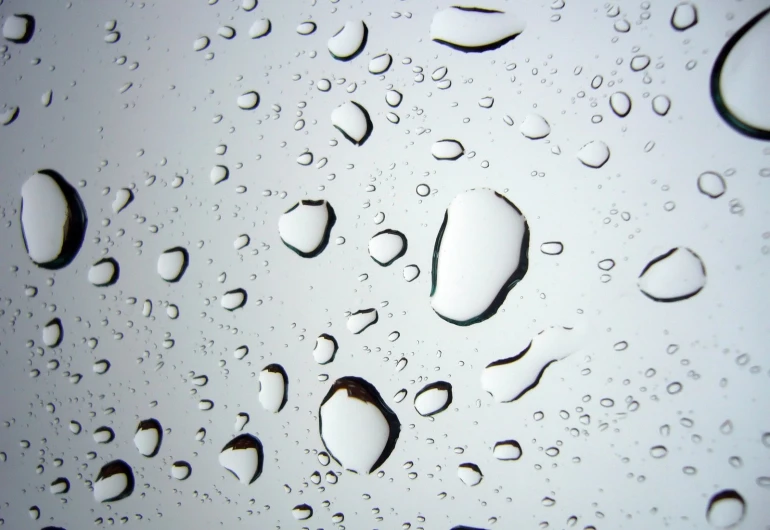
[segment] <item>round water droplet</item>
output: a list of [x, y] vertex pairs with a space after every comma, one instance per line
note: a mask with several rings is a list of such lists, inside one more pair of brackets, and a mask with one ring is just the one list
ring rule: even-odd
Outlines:
[[476, 464], [470, 463], [459, 464], [457, 473], [462, 482], [467, 486], [475, 486], [479, 484], [483, 477], [480, 468]]
[[226, 292], [221, 296], [220, 306], [229, 311], [234, 311], [243, 307], [247, 301], [247, 294], [245, 290], [241, 288], [237, 288]]
[[722, 176], [715, 172], [709, 172], [711, 171], [702, 173], [698, 178], [697, 183], [699, 191], [705, 195], [713, 199], [722, 196], [726, 190], [726, 185]]
[[515, 461], [522, 457], [522, 450], [520, 444], [515, 440], [507, 440], [505, 441], [501, 441], [496, 443], [493, 449], [493, 454], [496, 459], [504, 461]]
[[550, 134], [551, 128], [547, 121], [541, 116], [537, 114], [528, 114], [520, 126], [520, 131], [523, 136], [533, 140], [545, 138]]
[[645, 69], [649, 66], [650, 62], [650, 57], [646, 55], [636, 55], [631, 59], [630, 64], [631, 69], [636, 72], [641, 71]]
[[317, 82], [316, 86], [318, 90], [324, 92], [328, 92], [331, 88], [331, 84], [329, 80], [324, 78], [322, 79], [321, 79]]
[[34, 34], [35, 26], [35, 20], [32, 15], [24, 14], [8, 15], [4, 22], [2, 30], [3, 37], [9, 41], [18, 44], [25, 44], [29, 42]]
[[417, 265], [411, 264], [413, 265], [406, 265], [403, 270], [403, 277], [407, 282], [411, 282], [417, 278], [420, 274], [420, 270]]
[[254, 482], [261, 475], [264, 460], [262, 443], [257, 438], [249, 434], [242, 434], [234, 438], [223, 447], [218, 457], [220, 465], [229, 471], [244, 485], [248, 485]]
[[306, 504], [296, 505], [292, 510], [292, 515], [295, 520], [306, 520], [312, 517], [313, 513], [313, 508]]
[[603, 142], [598, 140], [590, 142], [582, 147], [578, 152], [577, 157], [585, 166], [592, 168], [600, 168], [610, 159], [610, 152], [608, 146]]
[[333, 361], [338, 349], [338, 345], [336, 340], [333, 336], [326, 334], [321, 334], [316, 340], [316, 344], [313, 353], [313, 357], [316, 362], [320, 364], [327, 364]]
[[366, 25], [363, 21], [347, 21], [344, 25], [327, 43], [329, 51], [334, 58], [343, 61], [349, 61], [356, 57], [365, 47], [368, 35], [368, 29]]
[[651, 299], [658, 302], [674, 302], [688, 299], [701, 291], [706, 283], [706, 272], [704, 264], [698, 255], [690, 249], [683, 247], [676, 247], [650, 261], [642, 271], [639, 277], [638, 285], [641, 292]]
[[435, 81], [439, 81], [441, 80], [447, 75], [448, 71], [447, 67], [443, 66], [442, 66], [433, 71], [432, 75], [431, 73], [431, 78]]
[[373, 74], [381, 74], [386, 72], [390, 67], [392, 63], [392, 56], [387, 53], [376, 56], [369, 61], [369, 72]]
[[319, 410], [319, 428], [322, 440], [327, 451], [338, 463], [347, 469], [361, 473], [371, 473], [384, 463], [394, 448], [400, 432], [400, 424], [395, 414], [383, 401], [375, 387], [363, 379], [356, 377], [342, 377], [333, 384], [323, 400]]
[[442, 381], [438, 381], [427, 385], [415, 394], [414, 403], [415, 408], [421, 416], [432, 416], [446, 410], [452, 402], [452, 387], [450, 383]]
[[45, 269], [59, 269], [66, 266], [75, 258], [83, 243], [87, 221], [85, 209], [78, 192], [57, 173], [51, 170], [43, 170], [28, 178], [23, 185], [21, 191], [21, 226], [23, 238], [27, 252], [34, 263]]
[[134, 476], [131, 468], [124, 460], [114, 460], [103, 466], [100, 470], [93, 484], [94, 499], [98, 502], [115, 502], [131, 495], [134, 489]]
[[332, 125], [343, 134], [347, 140], [356, 145], [363, 145], [372, 133], [373, 126], [368, 113], [364, 107], [353, 101], [351, 101], [336, 108], [332, 111], [331, 118]]
[[257, 39], [263, 37], [267, 35], [271, 32], [271, 21], [266, 18], [262, 18], [255, 21], [250, 27], [248, 31], [248, 34], [251, 39]]
[[679, 31], [687, 30], [697, 24], [698, 20], [697, 7], [691, 2], [682, 2], [675, 6], [671, 18], [671, 24], [673, 28]]
[[386, 103], [391, 107], [395, 108], [399, 106], [402, 100], [402, 94], [395, 90], [388, 90], [386, 93]]
[[347, 320], [347, 329], [354, 334], [360, 334], [368, 327], [375, 324], [378, 320], [378, 314], [377, 309], [372, 308], [357, 311], [349, 316]]
[[553, 241], [551, 242], [546, 242], [541, 244], [540, 248], [541, 252], [547, 255], [558, 255], [562, 253], [564, 248], [562, 242]]
[[171, 477], [177, 480], [186, 480], [190, 476], [191, 472], [191, 467], [189, 463], [185, 461], [175, 461], [172, 465], [170, 473]]
[[458, 160], [464, 153], [464, 147], [459, 141], [451, 139], [444, 139], [434, 143], [431, 149], [431, 153], [434, 158], [438, 160]]
[[283, 367], [277, 364], [270, 364], [263, 369], [259, 375], [259, 401], [263, 408], [269, 412], [276, 413], [280, 412], [287, 402], [288, 396], [288, 377]]
[[119, 264], [112, 258], [105, 258], [98, 261], [89, 269], [88, 276], [88, 281], [93, 285], [99, 287], [105, 287], [113, 285], [119, 278]]
[[279, 234], [283, 243], [301, 257], [306, 258], [311, 258], [320, 254], [327, 246], [331, 230], [336, 220], [334, 211], [330, 204], [323, 200], [303, 200], [293, 206], [280, 217], [278, 225]]
[[658, 95], [653, 98], [652, 102], [652, 106], [655, 113], [661, 116], [665, 116], [669, 111], [671, 106], [671, 102], [669, 98], [665, 95]]
[[159, 256], [156, 269], [160, 277], [167, 282], [172, 283], [178, 282], [182, 277], [188, 266], [189, 262], [188, 254], [187, 250], [182, 247], [174, 247], [165, 251]]
[[368, 247], [369, 253], [372, 259], [381, 266], [386, 267], [390, 265], [405, 254], [408, 246], [406, 237], [399, 231], [387, 229], [376, 234], [370, 239]]
[[483, 52], [499, 48], [512, 40], [525, 29], [526, 23], [514, 14], [485, 8], [452, 6], [434, 13], [430, 28], [430, 38], [434, 41], [459, 51], [466, 52]]
[[151, 418], [140, 422], [136, 430], [134, 438], [134, 444], [142, 455], [146, 457], [154, 457], [159, 452], [162, 440], [163, 434], [162, 428], [159, 422], [155, 419]]
[[742, 521], [745, 515], [746, 509], [745, 502], [742, 496], [736, 490], [723, 490], [712, 496], [709, 501], [706, 513], [706, 518], [708, 522], [712, 527], [725, 529], [734, 527]]
[[620, 117], [624, 117], [628, 115], [631, 109], [631, 100], [629, 96], [624, 92], [619, 91], [612, 94], [610, 98], [610, 105], [613, 111], [616, 115]]
[[254, 109], [258, 106], [260, 99], [258, 93], [254, 91], [248, 91], [241, 95], [237, 99], [237, 104], [241, 109], [246, 110], [250, 110]]
[[304, 22], [297, 26], [296, 31], [299, 34], [305, 36], [310, 35], [316, 31], [317, 27], [315, 23], [310, 21], [306, 21], [308, 22]]

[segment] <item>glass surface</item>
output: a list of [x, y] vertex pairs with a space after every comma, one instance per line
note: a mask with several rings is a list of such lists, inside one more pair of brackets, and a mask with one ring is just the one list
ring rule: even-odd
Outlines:
[[316, 528], [381, 529], [520, 528], [633, 529], [770, 528], [770, 305], [770, 17], [766, 1], [617, 2], [489, 0], [469, 5], [422, 1], [274, 0], [38, 1], [0, 0], [0, 213], [2, 217], [0, 264], [0, 521], [5, 528]]

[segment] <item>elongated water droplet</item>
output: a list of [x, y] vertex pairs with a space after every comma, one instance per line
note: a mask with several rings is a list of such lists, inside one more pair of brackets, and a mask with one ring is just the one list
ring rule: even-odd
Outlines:
[[698, 15], [696, 6], [691, 2], [682, 2], [675, 6], [671, 18], [671, 24], [673, 28], [679, 31], [687, 30], [697, 24], [698, 20]]
[[237, 104], [241, 109], [246, 110], [250, 110], [254, 109], [258, 106], [260, 98], [257, 92], [253, 91], [248, 91], [241, 95], [237, 99]]
[[355, 312], [350, 315], [347, 320], [347, 327], [350, 332], [354, 334], [359, 334], [361, 333], [370, 326], [375, 324], [378, 320], [378, 314], [377, 310], [373, 308], [363, 309]]
[[323, 200], [303, 200], [293, 206], [280, 217], [278, 225], [279, 234], [283, 243], [301, 257], [306, 258], [311, 258], [320, 254], [327, 246], [331, 230], [336, 220], [334, 211], [330, 204]]
[[234, 438], [223, 447], [218, 457], [220, 465], [232, 473], [242, 484], [247, 485], [252, 483], [261, 475], [264, 460], [262, 443], [257, 438], [249, 434], [242, 434]]
[[452, 402], [452, 387], [450, 383], [443, 381], [439, 381], [427, 385], [415, 394], [414, 403], [415, 408], [421, 416], [432, 416], [446, 410]]
[[704, 264], [698, 255], [687, 247], [676, 247], [650, 261], [642, 271], [639, 277], [638, 285], [641, 292], [651, 299], [658, 302], [674, 302], [684, 300], [693, 296], [700, 292], [706, 284], [706, 272]]
[[222, 296], [220, 303], [223, 308], [229, 311], [234, 311], [243, 307], [247, 301], [247, 293], [243, 288], [239, 288], [225, 292]]
[[431, 73], [431, 78], [435, 81], [439, 81], [441, 80], [447, 75], [448, 71], [447, 67], [443, 66], [442, 66], [433, 71], [432, 75]]
[[405, 254], [407, 250], [407, 238], [400, 232], [395, 230], [387, 229], [376, 234], [370, 239], [368, 247], [369, 253], [372, 259], [378, 264], [384, 267], [388, 266]]
[[628, 115], [631, 109], [631, 100], [629, 96], [624, 92], [621, 91], [613, 93], [610, 97], [610, 105], [613, 111], [616, 115], [620, 117], [624, 117]]
[[98, 502], [114, 502], [124, 499], [131, 495], [134, 489], [134, 476], [131, 468], [124, 460], [115, 460], [103, 466], [100, 470], [93, 484], [94, 499]]
[[295, 520], [306, 520], [312, 517], [313, 513], [313, 508], [306, 504], [296, 505], [292, 510], [292, 515]]
[[523, 136], [533, 140], [541, 139], [547, 137], [550, 133], [551, 129], [549, 123], [541, 116], [537, 114], [528, 114], [520, 126], [520, 131]]
[[160, 277], [167, 282], [172, 283], [178, 282], [184, 274], [188, 266], [189, 262], [188, 253], [186, 249], [182, 247], [174, 247], [165, 251], [159, 256], [156, 269]]
[[286, 404], [288, 397], [288, 377], [283, 367], [277, 364], [270, 364], [263, 369], [259, 375], [259, 401], [263, 408], [269, 412], [275, 413], [279, 412]]
[[305, 36], [310, 35], [316, 31], [317, 27], [315, 23], [310, 21], [301, 23], [297, 26], [296, 30], [298, 34]]
[[452, 6], [434, 14], [430, 28], [430, 36], [433, 41], [463, 52], [483, 52], [496, 49], [511, 41], [525, 29], [526, 25], [524, 21], [512, 14], [485, 8]]
[[541, 244], [540, 248], [541, 252], [547, 255], [558, 255], [562, 253], [564, 248], [562, 243], [554, 241], [552, 242], [546, 242]]
[[0, 109], [0, 124], [4, 126], [10, 125], [12, 123], [18, 118], [20, 111], [19, 106], [11, 106], [9, 107], [5, 107], [2, 109]]
[[420, 274], [420, 270], [417, 265], [411, 264], [413, 265], [406, 265], [403, 270], [403, 274], [404, 278], [407, 282], [411, 282], [417, 278]]
[[50, 348], [56, 348], [61, 344], [63, 336], [63, 330], [60, 318], [54, 318], [45, 325], [42, 332], [43, 343]]
[[316, 344], [313, 353], [313, 357], [316, 362], [320, 364], [327, 364], [333, 361], [338, 349], [338, 345], [336, 340], [333, 336], [326, 334], [321, 334], [316, 340]]
[[112, 258], [104, 258], [93, 264], [89, 270], [88, 275], [88, 281], [93, 285], [99, 287], [105, 287], [113, 285], [119, 278], [119, 273], [120, 269], [117, 261]]
[[722, 490], [711, 497], [708, 504], [706, 512], [706, 518], [708, 522], [712, 527], [724, 529], [732, 528], [739, 524], [744, 518], [746, 510], [745, 502], [742, 496], [736, 490]]
[[384, 463], [394, 448], [400, 432], [400, 424], [395, 414], [384, 402], [376, 388], [366, 381], [357, 377], [343, 377], [334, 382], [321, 404], [319, 411], [319, 429], [323, 443], [328, 453], [341, 465], [349, 470], [361, 473], [371, 473]]
[[50, 493], [55, 495], [59, 495], [67, 493], [70, 489], [70, 485], [69, 480], [63, 477], [59, 477], [51, 482], [49, 489]]
[[134, 444], [142, 455], [146, 457], [154, 457], [159, 452], [163, 435], [162, 427], [156, 419], [152, 418], [140, 422], [136, 430], [134, 438]]
[[458, 160], [464, 153], [464, 147], [459, 141], [451, 139], [444, 139], [434, 143], [431, 149], [431, 153], [434, 158], [438, 160]]
[[350, 101], [336, 108], [332, 111], [331, 118], [332, 125], [343, 134], [345, 138], [355, 145], [363, 145], [372, 133], [373, 126], [368, 113], [365, 108], [356, 102]]
[[364, 48], [366, 44], [368, 35], [368, 29], [366, 25], [363, 21], [347, 21], [344, 25], [328, 42], [328, 50], [334, 58], [343, 61], [349, 61], [356, 57]]
[[193, 46], [194, 51], [203, 51], [210, 45], [210, 40], [207, 36], [203, 36], [198, 38], [194, 41]]
[[493, 449], [493, 454], [496, 459], [504, 461], [514, 461], [519, 459], [522, 455], [522, 450], [520, 444], [515, 440], [507, 440], [505, 441], [501, 441], [496, 443]]

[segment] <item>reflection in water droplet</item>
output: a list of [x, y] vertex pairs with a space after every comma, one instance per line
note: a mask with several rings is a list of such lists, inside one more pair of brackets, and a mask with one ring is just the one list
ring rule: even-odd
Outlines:
[[335, 381], [323, 400], [319, 410], [319, 428], [322, 440], [327, 451], [338, 463], [349, 470], [361, 473], [371, 473], [384, 463], [394, 448], [400, 432], [400, 423], [394, 412], [385, 404], [376, 388], [366, 381], [357, 377], [344, 377]]
[[744, 499], [736, 490], [722, 490], [711, 497], [708, 504], [706, 512], [706, 519], [711, 526], [718, 528], [732, 528], [742, 521], [745, 515], [746, 508]]
[[303, 258], [311, 258], [320, 254], [327, 246], [331, 230], [336, 220], [334, 210], [329, 203], [323, 200], [303, 200], [293, 206], [280, 217], [278, 225], [279, 235], [286, 246]]
[[252, 483], [261, 475], [264, 460], [262, 443], [257, 438], [249, 434], [242, 434], [234, 438], [223, 447], [218, 457], [220, 465], [232, 473], [242, 484], [247, 485]]
[[131, 495], [134, 489], [134, 477], [132, 469], [127, 463], [122, 460], [114, 460], [101, 468], [93, 484], [94, 499], [98, 502], [114, 502], [126, 498]]
[[458, 476], [466, 486], [475, 486], [479, 484], [483, 477], [481, 471], [477, 465], [472, 463], [463, 463], [458, 466], [458, 470], [457, 472]]
[[277, 364], [270, 364], [263, 369], [259, 375], [259, 401], [263, 408], [269, 412], [275, 413], [279, 412], [286, 404], [288, 397], [288, 377], [283, 367]]
[[525, 29], [526, 23], [512, 14], [495, 10], [472, 7], [453, 6], [434, 13], [430, 28], [430, 36], [433, 41], [463, 52], [483, 52], [496, 49], [511, 41]]
[[355, 145], [363, 145], [372, 133], [373, 126], [368, 113], [364, 107], [354, 101], [350, 101], [332, 110], [331, 121], [333, 126], [342, 133], [345, 138]]
[[522, 455], [522, 450], [520, 444], [515, 440], [508, 440], [502, 441], [496, 443], [493, 449], [493, 456], [499, 460], [506, 461], [510, 460], [514, 461], [519, 459]]
[[489, 189], [475, 189], [459, 195], [450, 203], [435, 242], [433, 258], [431, 305], [435, 312], [444, 319], [456, 325], [470, 325], [483, 321], [495, 314], [504, 301], [507, 294], [525, 275], [528, 264], [529, 230], [526, 220], [517, 207], [502, 195]]
[[366, 25], [363, 21], [347, 21], [344, 25], [328, 42], [328, 50], [334, 58], [343, 61], [349, 61], [356, 57], [364, 48], [366, 44], [368, 35], [368, 29]]
[[407, 250], [407, 238], [400, 232], [395, 230], [387, 229], [376, 234], [369, 240], [368, 250], [371, 257], [377, 264], [386, 267], [390, 265], [405, 254]]
[[421, 416], [432, 416], [445, 410], [452, 404], [452, 387], [450, 383], [443, 381], [438, 381], [425, 386], [415, 394], [414, 403], [415, 408]]
[[640, 273], [638, 285], [641, 292], [651, 299], [658, 302], [675, 302], [688, 299], [701, 291], [706, 283], [706, 272], [704, 264], [698, 255], [690, 249], [683, 247], [676, 247], [650, 261]]
[[163, 435], [162, 428], [159, 422], [155, 419], [148, 419], [140, 422], [136, 430], [134, 438], [134, 444], [142, 455], [146, 457], [154, 457], [160, 449]]
[[697, 7], [691, 2], [682, 2], [675, 6], [671, 18], [671, 24], [673, 28], [679, 31], [684, 31], [697, 24], [698, 20]]

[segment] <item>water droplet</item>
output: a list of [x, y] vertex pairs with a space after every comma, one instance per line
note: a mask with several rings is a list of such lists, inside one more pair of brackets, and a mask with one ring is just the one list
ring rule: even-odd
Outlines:
[[235, 37], [236, 31], [230, 26], [222, 26], [217, 29], [217, 34], [226, 40], [230, 40]]
[[113, 285], [119, 278], [119, 264], [112, 258], [103, 258], [92, 265], [88, 273], [88, 281], [93, 285], [99, 287], [105, 287]]
[[[249, 91], [244, 93], [237, 98], [237, 104], [241, 109], [246, 110], [250, 110], [254, 109], [258, 106], [260, 99], [258, 93], [254, 91]], [[221, 165], [216, 167], [222, 167]]]
[[525, 275], [528, 264], [529, 230], [525, 218], [515, 205], [502, 195], [489, 189], [474, 189], [456, 196], [448, 207], [434, 246], [431, 303], [434, 310], [441, 318], [458, 325], [468, 325], [478, 323], [494, 315], [505, 300], [506, 295]]
[[495, 10], [472, 7], [451, 6], [434, 14], [430, 28], [430, 37], [434, 41], [459, 51], [466, 52], [483, 52], [499, 48], [512, 40], [525, 30], [525, 22], [512, 14]]
[[159, 452], [162, 440], [163, 434], [162, 428], [159, 422], [155, 419], [151, 418], [140, 422], [136, 430], [134, 438], [134, 444], [142, 455], [146, 457], [154, 457]]
[[350, 101], [332, 110], [331, 121], [333, 126], [342, 133], [347, 140], [356, 145], [363, 145], [372, 133], [373, 126], [368, 113], [364, 107], [354, 101]]
[[371, 257], [377, 264], [386, 267], [390, 265], [405, 254], [408, 246], [406, 237], [400, 232], [395, 230], [387, 229], [376, 234], [369, 240], [368, 250]]
[[388, 90], [386, 93], [386, 103], [391, 107], [395, 108], [399, 106], [402, 100], [402, 95], [399, 91], [395, 90]]
[[180, 481], [185, 480], [190, 476], [191, 472], [191, 467], [189, 463], [185, 461], [176, 461], [172, 464], [170, 473], [172, 478]]
[[479, 100], [478, 104], [481, 108], [485, 108], [487, 109], [492, 107], [494, 103], [494, 98], [489, 96], [488, 96]]
[[15, 14], [7, 16], [2, 29], [3, 37], [9, 41], [18, 44], [25, 44], [29, 42], [34, 34], [35, 26], [35, 20], [31, 15], [25, 14]]
[[682, 2], [675, 6], [671, 18], [671, 24], [673, 28], [679, 31], [687, 30], [697, 24], [698, 20], [697, 7], [691, 2]]
[[585, 145], [578, 151], [577, 158], [586, 166], [592, 168], [601, 168], [608, 160], [610, 156], [610, 152], [608, 146], [603, 142], [598, 140], [590, 142]]
[[708, 171], [703, 173], [698, 177], [697, 184], [699, 191], [705, 195], [713, 199], [722, 196], [726, 190], [726, 185], [722, 176], [715, 172]]
[[652, 457], [657, 459], [662, 458], [666, 456], [668, 452], [667, 448], [665, 446], [657, 445], [659, 446], [655, 446], [650, 449], [650, 454]]
[[636, 72], [641, 71], [645, 69], [649, 66], [650, 62], [650, 57], [646, 55], [636, 55], [631, 59], [630, 66], [632, 70]]
[[606, 271], [608, 271], [612, 270], [615, 266], [615, 261], [611, 259], [605, 259], [600, 261], [597, 265], [599, 269]]
[[130, 189], [122, 188], [116, 192], [115, 199], [112, 204], [112, 208], [113, 212], [117, 214], [128, 206], [133, 200], [133, 193]]
[[400, 338], [400, 333], [397, 331], [393, 331], [395, 332], [391, 332], [388, 336], [388, 340], [391, 342], [394, 342]]
[[338, 463], [349, 470], [361, 473], [371, 473], [384, 463], [394, 448], [400, 432], [400, 423], [396, 415], [383, 401], [375, 387], [363, 379], [356, 377], [342, 377], [333, 384], [323, 400], [319, 410], [319, 428], [322, 440], [327, 451]]
[[114, 431], [110, 428], [105, 426], [101, 426], [94, 430], [93, 434], [93, 438], [96, 443], [103, 444], [109, 443], [113, 440], [115, 436]]
[[292, 516], [297, 520], [306, 520], [312, 517], [313, 513], [313, 508], [306, 504], [296, 505], [292, 510]]
[[210, 45], [210, 40], [207, 36], [203, 36], [198, 38], [194, 41], [193, 46], [194, 51], [203, 51]]
[[43, 170], [28, 178], [22, 187], [21, 224], [22, 234], [27, 252], [34, 263], [45, 269], [59, 269], [66, 266], [75, 258], [83, 243], [87, 221], [85, 209], [78, 192], [57, 173], [50, 170]]
[[52, 90], [48, 90], [42, 95], [41, 99], [41, 103], [44, 107], [48, 107], [51, 105], [53, 96]]
[[421, 416], [432, 416], [446, 410], [452, 402], [452, 387], [450, 383], [443, 381], [438, 381], [425, 386], [415, 394], [414, 403], [415, 408]]
[[61, 321], [59, 318], [54, 318], [45, 325], [42, 332], [42, 340], [45, 345], [50, 348], [56, 348], [61, 344], [63, 332]]
[[320, 254], [327, 246], [331, 230], [336, 220], [334, 210], [329, 203], [323, 200], [302, 200], [293, 206], [280, 217], [278, 225], [279, 235], [286, 246], [303, 258], [311, 258]]
[[527, 138], [534, 140], [545, 138], [550, 134], [551, 130], [549, 123], [541, 116], [537, 114], [528, 114], [520, 126], [520, 133]]
[[316, 31], [317, 27], [315, 23], [310, 21], [301, 23], [297, 26], [296, 31], [299, 34], [305, 36], [310, 35]]
[[629, 96], [624, 92], [619, 91], [612, 94], [610, 98], [610, 105], [613, 111], [616, 115], [620, 117], [624, 117], [628, 115], [631, 109], [631, 100]]
[[709, 501], [706, 513], [706, 518], [709, 524], [717, 528], [732, 528], [742, 521], [745, 515], [746, 508], [744, 499], [736, 490], [723, 490], [712, 496]]
[[69, 480], [63, 477], [59, 477], [52, 482], [49, 487], [49, 492], [55, 495], [59, 495], [64, 494], [68, 492], [70, 488]]
[[436, 81], [440, 81], [441, 80], [447, 75], [448, 71], [447, 67], [443, 66], [442, 66], [434, 70], [434, 71], [431, 75], [432, 80]]
[[387, 53], [376, 56], [369, 61], [369, 72], [373, 74], [381, 74], [386, 72], [390, 67], [392, 63], [392, 56]]
[[671, 106], [671, 102], [667, 95], [658, 95], [653, 98], [652, 103], [652, 107], [655, 113], [661, 116], [665, 116], [669, 111]]
[[706, 272], [704, 264], [698, 255], [690, 249], [683, 247], [676, 247], [650, 261], [640, 274], [638, 285], [641, 292], [653, 300], [659, 302], [674, 302], [684, 300], [693, 296], [702, 290], [706, 283]]
[[288, 396], [288, 377], [283, 367], [277, 364], [270, 364], [263, 369], [259, 375], [259, 401], [263, 408], [269, 412], [276, 413], [280, 412], [287, 402]]
[[493, 455], [496, 459], [504, 461], [514, 461], [519, 459], [522, 455], [522, 450], [520, 444], [515, 440], [507, 440], [505, 441], [501, 441], [496, 443], [493, 449]]
[[417, 265], [411, 264], [413, 265], [406, 265], [403, 270], [403, 277], [407, 282], [411, 282], [417, 278], [420, 274], [420, 270]]
[[457, 475], [466, 486], [475, 486], [479, 484], [483, 477], [480, 468], [476, 464], [470, 463], [463, 463], [458, 466]]
[[241, 5], [242, 9], [247, 12], [249, 12], [256, 8], [257, 4], [258, 4], [258, 0], [242, 0]]
[[349, 316], [347, 320], [347, 327], [350, 332], [354, 334], [359, 334], [378, 321], [378, 313], [376, 309], [372, 308], [357, 311]]
[[539, 333], [520, 353], [513, 357], [501, 359], [490, 363], [483, 371], [481, 377], [482, 389], [491, 394], [495, 401], [505, 403], [517, 400], [525, 394], [536, 387], [548, 366], [554, 362], [561, 360], [578, 350], [579, 341], [582, 337], [580, 333], [570, 328], [558, 327], [553, 327]]
[[40, 516], [40, 511], [39, 507], [35, 506], [31, 506], [28, 512], [30, 514], [29, 515], [32, 520], [38, 520]]
[[97, 502], [114, 502], [126, 498], [131, 495], [134, 489], [134, 477], [132, 469], [127, 463], [122, 460], [114, 460], [103, 466], [100, 470], [93, 484], [93, 489], [94, 497]]
[[93, 368], [94, 373], [98, 374], [102, 374], [106, 373], [109, 369], [110, 365], [109, 361], [105, 360], [101, 360], [94, 363]]
[[261, 474], [264, 460], [262, 443], [257, 438], [249, 434], [241, 434], [234, 438], [223, 447], [218, 457], [220, 465], [229, 471], [244, 485], [248, 485], [254, 482]]
[[182, 247], [174, 247], [165, 251], [159, 256], [156, 269], [160, 277], [167, 282], [172, 283], [178, 282], [184, 274], [189, 264], [189, 259], [187, 250]]
[[366, 25], [363, 21], [346, 21], [344, 25], [328, 42], [328, 50], [334, 58], [343, 61], [348, 61], [353, 59], [362, 51], [366, 44], [368, 36], [368, 29]]
[[431, 149], [431, 153], [434, 158], [438, 160], [458, 160], [464, 153], [464, 147], [459, 141], [451, 139], [444, 139], [434, 143]]
[[540, 248], [541, 252], [547, 255], [558, 255], [562, 253], [564, 248], [562, 242], [553, 241], [551, 242], [545, 242], [541, 244]]
[[313, 351], [313, 356], [315, 361], [320, 364], [327, 364], [333, 361], [338, 349], [338, 345], [336, 340], [333, 336], [326, 334], [322, 334], [317, 338], [315, 347]]
[[225, 292], [221, 298], [220, 306], [229, 311], [234, 311], [243, 307], [247, 301], [247, 294], [245, 290], [241, 288], [236, 289]]
[[11, 106], [0, 109], [0, 123], [4, 126], [10, 125], [12, 123], [18, 118], [20, 110], [18, 106]]

